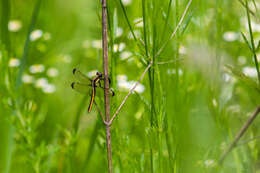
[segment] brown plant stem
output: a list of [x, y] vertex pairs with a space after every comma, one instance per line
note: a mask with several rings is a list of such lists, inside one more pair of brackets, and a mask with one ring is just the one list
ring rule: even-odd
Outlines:
[[[109, 67], [108, 58], [108, 41], [107, 37], [108, 33], [107, 24], [107, 6], [106, 0], [103, 0], [101, 1], [102, 5], [102, 42], [103, 54], [103, 58], [104, 78], [104, 84], [105, 90], [104, 88], [105, 112], [105, 121], [108, 122], [110, 121], [110, 113], [109, 94], [109, 81], [108, 77], [109, 73], [108, 71]], [[110, 126], [109, 124], [105, 124], [106, 126], [106, 136], [107, 152], [108, 168], [108, 172], [111, 173], [113, 172], [112, 163], [112, 155], [111, 136]]]
[[260, 111], [260, 105], [259, 105], [252, 116], [249, 119], [243, 126], [240, 130], [238, 134], [236, 136], [233, 141], [229, 146], [224, 152], [221, 156], [218, 162], [220, 164], [222, 164], [227, 155], [228, 155], [237, 144], [237, 143], [239, 140], [243, 135], [252, 123], [257, 116]]

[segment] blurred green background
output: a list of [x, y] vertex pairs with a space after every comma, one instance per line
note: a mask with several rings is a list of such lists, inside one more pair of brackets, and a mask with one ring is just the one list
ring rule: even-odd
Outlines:
[[[109, 54], [111, 85], [116, 94], [111, 100], [111, 115], [115, 112], [124, 97], [139, 78], [151, 59], [155, 62], [133, 94], [129, 98], [111, 127], [112, 134], [113, 172], [174, 172], [178, 173], [203, 172], [251, 173], [260, 172], [259, 147], [258, 136], [260, 135], [259, 118], [252, 124], [237, 146], [228, 156], [221, 167], [217, 165], [217, 161], [242, 126], [252, 114], [260, 102], [259, 94], [260, 90], [257, 70], [258, 66], [260, 31], [260, 1], [254, 0], [247, 1], [239, 0], [193, 0], [180, 27], [172, 39], [170, 39], [190, 0], [108, 0]], [[95, 107], [91, 113], [86, 113], [90, 96], [75, 92], [69, 85], [76, 80], [72, 74], [72, 68], [77, 67], [90, 78], [97, 71], [103, 71], [101, 36], [101, 10], [100, 1], [84, 0], [71, 1], [67, 0], [1, 0], [0, 11], [0, 70], [0, 173], [59, 172], [69, 173], [84, 172], [107, 172], [106, 138], [105, 129]], [[99, 107], [103, 109], [103, 94], [96, 97]], [[156, 54], [165, 43], [166, 45], [162, 52]], [[250, 15], [248, 19], [247, 10]]]

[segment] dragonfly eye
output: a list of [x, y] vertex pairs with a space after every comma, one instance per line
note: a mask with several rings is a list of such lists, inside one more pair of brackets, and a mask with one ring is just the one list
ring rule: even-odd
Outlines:
[[97, 72], [96, 75], [100, 77], [102, 77], [102, 73], [101, 72]]

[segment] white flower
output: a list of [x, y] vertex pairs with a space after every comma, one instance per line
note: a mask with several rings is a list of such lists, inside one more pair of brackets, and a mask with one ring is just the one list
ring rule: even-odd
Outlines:
[[215, 108], [216, 106], [217, 108], [217, 102], [215, 98], [212, 100], [212, 103]]
[[56, 89], [55, 85], [51, 84], [46, 84], [48, 85], [45, 85], [42, 89], [44, 93], [52, 93], [56, 91]]
[[30, 39], [31, 41], [35, 41], [40, 38], [42, 37], [43, 33], [41, 30], [36, 30], [32, 31], [30, 35]]
[[[143, 93], [145, 89], [144, 85], [143, 85], [139, 83], [134, 90], [135, 91], [138, 93]], [[132, 89], [133, 86], [135, 85], [136, 81], [131, 81], [130, 80], [129, 85], [132, 85], [130, 86], [132, 87], [128, 89]]]
[[28, 84], [33, 82], [34, 79], [33, 76], [26, 74], [25, 73], [22, 77], [22, 81], [25, 83], [29, 83]]
[[122, 80], [118, 80], [118, 84], [117, 82], [119, 88], [123, 90], [127, 90], [131, 87], [127, 81]]
[[126, 47], [125, 43], [121, 43], [118, 45], [119, 44], [114, 44], [113, 50], [115, 51], [113, 52], [118, 52], [118, 51], [120, 52]]
[[[136, 83], [136, 81], [129, 81], [128, 83], [127, 79], [126, 81], [127, 77], [123, 75], [118, 75], [120, 76], [117, 76], [118, 81], [118, 85], [121, 90], [129, 90], [133, 88]], [[140, 93], [144, 92], [145, 88], [142, 84], [138, 84], [134, 90], [135, 91], [139, 93]]]
[[227, 31], [229, 32], [225, 32], [223, 35], [223, 38], [225, 41], [232, 42], [238, 39], [239, 37], [238, 33], [231, 31]]
[[225, 73], [223, 75], [223, 79], [225, 82], [229, 82], [231, 78], [231, 76], [229, 74]]
[[117, 52], [119, 48], [118, 44], [114, 44], [113, 49], [114, 52]]
[[47, 71], [47, 75], [50, 77], [56, 77], [58, 75], [59, 71], [55, 68], [49, 68]]
[[16, 67], [20, 65], [20, 60], [15, 58], [11, 58], [9, 62], [9, 67]]
[[215, 163], [214, 160], [206, 160], [204, 163], [206, 167], [209, 167], [214, 166]]
[[11, 20], [10, 22], [9, 20], [8, 26], [8, 30], [12, 32], [16, 32], [20, 30], [22, 26], [22, 25], [21, 21], [17, 20]]
[[45, 32], [43, 35], [44, 40], [50, 40], [51, 38], [51, 34], [49, 32]]
[[125, 75], [117, 75], [117, 77], [116, 77], [118, 81], [127, 81], [127, 76]]
[[120, 54], [120, 59], [123, 60], [127, 59], [132, 56], [132, 53], [127, 51], [125, 51]]
[[179, 48], [179, 53], [182, 54], [186, 54], [187, 52], [185, 47], [181, 45]]
[[97, 49], [101, 49], [102, 47], [102, 41], [100, 40], [93, 40], [92, 43], [92, 47]]
[[31, 66], [30, 65], [29, 71], [32, 73], [40, 73], [44, 71], [45, 69], [44, 65], [40, 64], [36, 64]]
[[132, 0], [122, 0], [123, 5], [125, 5], [126, 6], [131, 4]]
[[257, 72], [255, 68], [251, 67], [244, 67], [243, 69], [243, 73], [247, 76], [252, 77], [256, 77], [257, 76]]
[[239, 64], [242, 65], [246, 64], [246, 57], [242, 56], [239, 56], [238, 59], [237, 59]]
[[119, 49], [117, 49], [121, 52], [126, 46], [125, 43], [120, 43], [119, 45]]
[[38, 88], [43, 88], [48, 85], [48, 80], [45, 78], [39, 78], [35, 83], [35, 87]]
[[123, 33], [123, 29], [119, 27], [117, 27], [116, 30], [115, 36], [118, 37], [120, 37]]
[[[256, 32], [260, 32], [260, 24], [256, 23], [251, 21], [251, 26], [253, 31]], [[247, 26], [248, 28], [248, 25]]]

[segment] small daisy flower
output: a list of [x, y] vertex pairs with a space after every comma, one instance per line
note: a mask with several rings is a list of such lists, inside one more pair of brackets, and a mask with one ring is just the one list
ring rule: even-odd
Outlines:
[[232, 42], [237, 40], [239, 37], [238, 33], [231, 31], [227, 31], [229, 32], [225, 32], [223, 35], [223, 39], [228, 42]]
[[123, 60], [127, 59], [132, 56], [132, 53], [127, 51], [125, 51], [120, 54], [120, 59]]
[[123, 5], [127, 6], [131, 4], [132, 2], [132, 0], [122, 0]]
[[225, 82], [229, 82], [231, 80], [231, 76], [229, 74], [225, 73], [223, 75], [223, 79]]
[[22, 28], [22, 24], [21, 21], [17, 20], [11, 20], [10, 22], [9, 20], [8, 26], [8, 30], [12, 32], [16, 32], [20, 30]]
[[257, 76], [257, 72], [255, 68], [253, 67], [244, 67], [243, 69], [243, 73], [247, 76], [252, 77], [256, 77]]
[[117, 77], [116, 77], [118, 81], [127, 81], [127, 76], [125, 75], [117, 75]]
[[22, 77], [22, 81], [25, 83], [29, 84], [33, 82], [34, 81], [34, 77], [30, 75], [26, 74], [25, 73]]
[[11, 58], [9, 62], [9, 67], [16, 67], [20, 65], [20, 60], [15, 58]]
[[208, 159], [210, 160], [206, 160], [204, 163], [206, 167], [210, 167], [214, 166], [215, 162], [216, 161], [212, 160]]
[[44, 65], [40, 64], [36, 64], [31, 66], [30, 65], [29, 71], [34, 74], [35, 73], [42, 73], [45, 69]]
[[44, 85], [44, 87], [42, 89], [44, 93], [52, 93], [56, 91], [56, 89], [55, 85], [51, 84], [46, 84], [48, 85]]
[[217, 100], [214, 98], [212, 101], [213, 106], [216, 107], [217, 107], [218, 103], [217, 105]]
[[186, 54], [187, 52], [186, 48], [185, 47], [181, 45], [179, 48], [179, 53], [182, 54]]
[[59, 71], [55, 68], [49, 68], [47, 71], [47, 75], [50, 77], [56, 77], [59, 73]]
[[36, 88], [44, 88], [47, 84], [48, 86], [48, 80], [45, 78], [40, 78], [36, 80], [35, 85]]
[[115, 29], [117, 30], [116, 31], [115, 35], [116, 37], [120, 37], [123, 33], [123, 29], [119, 27]]
[[119, 45], [118, 44], [114, 44], [113, 49], [114, 52], [117, 52], [119, 48]]
[[43, 34], [42, 30], [38, 30], [40, 29], [32, 31], [30, 35], [30, 39], [31, 41], [35, 41], [40, 38], [41, 38]]
[[242, 56], [239, 56], [238, 59], [237, 59], [239, 64], [242, 65], [246, 64], [247, 60], [246, 61], [246, 57]]
[[126, 44], [124, 43], [120, 43], [119, 46], [118, 50], [121, 52], [122, 50], [123, 52], [123, 50], [126, 46]]

